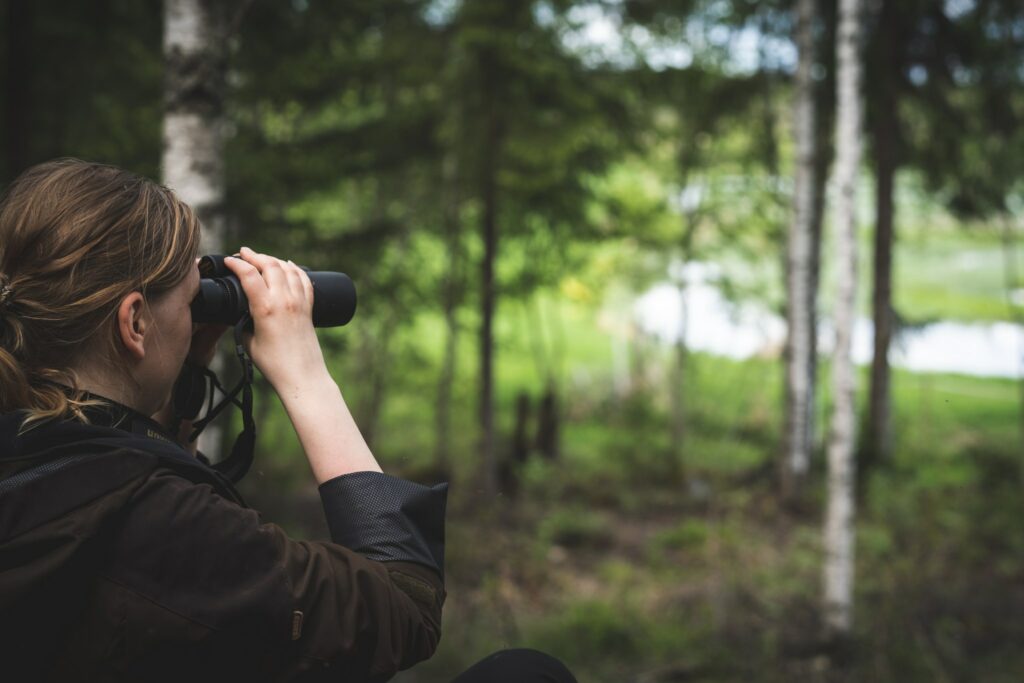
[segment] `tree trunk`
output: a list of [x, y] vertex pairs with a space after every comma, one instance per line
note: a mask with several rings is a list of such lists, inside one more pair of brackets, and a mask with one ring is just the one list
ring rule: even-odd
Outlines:
[[786, 382], [785, 451], [781, 471], [782, 496], [791, 503], [797, 498], [809, 467], [813, 439], [812, 422], [814, 403], [814, 363], [815, 347], [813, 313], [816, 303], [816, 292], [814, 272], [814, 231], [816, 196], [816, 108], [813, 73], [815, 59], [814, 44], [815, 0], [798, 0], [797, 39], [799, 58], [795, 85], [796, 89], [795, 126], [797, 161], [794, 188], [794, 209], [787, 242], [787, 303]]
[[456, 307], [446, 302], [444, 311], [446, 334], [442, 366], [438, 381], [436, 410], [435, 415], [435, 450], [434, 464], [440, 472], [449, 472], [449, 455], [451, 451], [451, 405], [456, 366], [459, 330]]
[[837, 41], [838, 96], [836, 181], [837, 195], [835, 211], [837, 275], [837, 297], [835, 309], [836, 344], [833, 365], [833, 393], [834, 405], [828, 451], [828, 498], [824, 530], [824, 619], [827, 636], [842, 640], [849, 636], [852, 626], [855, 497], [854, 493], [855, 375], [851, 354], [851, 345], [855, 316], [857, 266], [856, 191], [861, 149], [861, 72], [859, 51], [862, 22], [860, 0], [841, 0]]
[[812, 221], [811, 248], [810, 288], [814, 296], [810, 313], [810, 322], [808, 334], [811, 353], [809, 370], [811, 391], [809, 398], [809, 423], [807, 429], [810, 441], [809, 449], [813, 455], [817, 437], [818, 405], [817, 379], [818, 375], [818, 294], [820, 287], [821, 261], [826, 188], [829, 168], [832, 162], [831, 146], [829, 136], [821, 133], [826, 124], [830, 131], [834, 122], [832, 115], [819, 107], [819, 133], [817, 145], [817, 159], [815, 173], [815, 193], [814, 212]]
[[685, 280], [685, 273], [681, 272], [676, 284], [680, 302], [680, 329], [673, 348], [673, 362], [671, 375], [670, 401], [671, 405], [671, 423], [670, 436], [671, 454], [670, 473], [674, 484], [682, 484], [685, 478], [684, 451], [686, 432], [685, 399], [685, 384], [687, 380], [687, 370], [688, 350], [686, 338], [688, 312], [687, 303], [687, 284]]
[[516, 416], [510, 456], [510, 462], [517, 467], [521, 466], [528, 461], [530, 454], [529, 421], [532, 404], [529, 394], [523, 390], [517, 393], [516, 404]]
[[458, 189], [460, 182], [457, 160], [453, 155], [445, 165], [444, 171], [450, 193], [444, 216], [444, 237], [448, 252], [448, 267], [443, 286], [442, 299], [446, 333], [442, 365], [437, 387], [437, 403], [435, 407], [435, 451], [434, 464], [440, 472], [448, 472], [451, 447], [451, 409], [452, 391], [456, 370], [459, 329], [457, 316], [462, 286], [461, 217], [461, 205]]
[[[814, 295], [810, 312], [810, 326], [808, 332], [812, 351], [810, 361], [811, 392], [808, 430], [812, 457], [818, 434], [817, 428], [819, 407], [817, 387], [818, 369], [818, 295], [820, 287], [821, 259], [828, 173], [834, 159], [833, 135], [835, 127], [835, 74], [834, 53], [830, 48], [825, 54], [826, 76], [816, 89], [816, 103], [815, 112], [817, 137], [816, 148], [814, 202], [811, 239], [811, 291]], [[818, 1], [818, 13], [823, 29], [822, 44], [832, 46], [836, 41], [836, 7], [831, 1]]]
[[165, 110], [163, 125], [164, 150], [162, 164], [164, 182], [195, 210], [203, 224], [202, 252], [221, 254], [225, 246], [224, 196], [225, 188], [223, 149], [225, 69], [224, 20], [219, 4], [210, 0], [164, 0]]
[[[201, 253], [223, 253], [225, 245], [223, 127], [226, 56], [224, 51], [225, 33], [223, 6], [211, 0], [164, 0], [164, 48], [165, 65], [163, 139], [164, 150], [162, 160], [163, 182], [195, 210], [203, 226]], [[215, 462], [223, 451], [223, 427], [212, 423], [201, 433], [199, 449]], [[219, 375], [225, 366], [224, 356], [219, 354], [210, 367]]]
[[558, 396], [558, 392], [553, 382], [549, 382], [539, 402], [535, 445], [538, 451], [546, 460], [553, 461], [558, 460], [560, 453], [560, 412]]
[[375, 445], [376, 435], [383, 409], [387, 385], [386, 376], [386, 369], [389, 365], [388, 360], [391, 356], [391, 342], [395, 326], [393, 316], [378, 322], [375, 334], [373, 325], [363, 323], [360, 327], [360, 342], [357, 357], [360, 358], [362, 391], [355, 411], [358, 418], [357, 423], [364, 439], [371, 448]]
[[[1017, 243], [1012, 216], [1003, 214], [1002, 219], [1002, 241], [1004, 286], [1007, 300], [1009, 318], [1020, 327], [1018, 350], [1018, 385], [1020, 394], [1019, 401], [1019, 426], [1020, 448], [1019, 452], [1024, 452], [1024, 308], [1014, 300], [1014, 294], [1020, 290], [1024, 283], [1021, 278], [1021, 273], [1017, 258]], [[1021, 464], [1021, 481], [1024, 485], [1024, 460]]]
[[873, 307], [874, 345], [870, 384], [867, 425], [861, 470], [866, 472], [870, 465], [886, 461], [891, 450], [891, 413], [889, 351], [893, 335], [894, 313], [892, 303], [892, 255], [894, 239], [894, 180], [898, 165], [897, 148], [899, 137], [894, 73], [897, 67], [896, 22], [894, 0], [885, 0], [882, 5], [878, 26], [881, 50], [877, 56], [875, 74], [878, 97], [874, 128], [874, 147], [876, 186], [876, 222], [874, 240]]
[[30, 52], [32, 44], [33, 3], [28, 0], [9, 0], [6, 19], [7, 47], [7, 66], [5, 96], [5, 181], [10, 182], [30, 164], [29, 140], [29, 125], [32, 109], [31, 89], [33, 61]]
[[498, 487], [496, 442], [494, 412], [494, 379], [493, 375], [494, 357], [493, 322], [496, 305], [496, 287], [494, 273], [498, 245], [497, 206], [498, 198], [497, 182], [499, 146], [501, 134], [494, 85], [492, 58], [487, 54], [481, 56], [481, 71], [483, 79], [484, 137], [481, 152], [481, 198], [483, 205], [481, 217], [481, 233], [484, 249], [481, 265], [481, 293], [480, 358], [480, 399], [479, 412], [483, 474], [482, 481], [484, 494], [489, 497], [496, 495]]
[[[671, 455], [670, 472], [675, 484], [683, 484], [686, 477], [684, 446], [687, 430], [685, 410], [685, 386], [687, 379], [690, 356], [686, 338], [688, 318], [686, 267], [692, 257], [697, 230], [700, 222], [699, 205], [688, 209], [684, 218], [684, 227], [680, 242], [680, 260], [676, 283], [680, 304], [680, 329], [674, 344], [673, 364], [670, 376], [670, 406], [671, 412], [670, 441]], [[690, 180], [693, 176], [689, 170], [695, 164], [695, 160], [684, 156], [680, 164], [683, 180]]]
[[544, 385], [544, 391], [538, 404], [537, 417], [537, 427], [533, 446], [547, 460], [558, 460], [560, 449], [560, 427], [561, 415], [559, 401], [564, 354], [564, 342], [557, 313], [552, 316], [545, 316], [541, 296], [534, 295], [528, 302], [523, 302], [526, 315], [524, 326], [531, 346], [538, 375]]

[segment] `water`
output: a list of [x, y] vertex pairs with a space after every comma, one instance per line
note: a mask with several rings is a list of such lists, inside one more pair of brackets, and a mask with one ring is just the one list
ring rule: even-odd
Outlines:
[[[727, 300], [714, 284], [716, 270], [712, 264], [693, 263], [686, 266], [681, 274], [687, 283], [685, 305], [685, 326], [683, 302], [677, 287], [669, 283], [657, 284], [641, 296], [635, 306], [636, 323], [643, 330], [670, 344], [683, 332], [689, 348], [731, 358], [778, 357], [783, 349], [786, 330], [784, 318], [756, 303], [736, 304]], [[940, 372], [992, 377], [1019, 378], [1024, 374], [1024, 333], [1019, 326], [1009, 322], [979, 324], [944, 321], [902, 331], [890, 350], [890, 362], [892, 366], [918, 372]], [[855, 325], [852, 351], [855, 364], [863, 365], [871, 362], [873, 344], [873, 324], [868, 318], [858, 318]], [[834, 332], [828, 319], [822, 319], [819, 332], [819, 352], [829, 355], [834, 345]]]

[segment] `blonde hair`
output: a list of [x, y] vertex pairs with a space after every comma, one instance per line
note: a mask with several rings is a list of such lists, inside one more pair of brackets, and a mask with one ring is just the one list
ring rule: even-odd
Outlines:
[[182, 281], [194, 266], [198, 252], [200, 225], [195, 213], [170, 190], [150, 180], [112, 166], [71, 159], [58, 159], [29, 168], [10, 185], [0, 203], [0, 412], [23, 410], [28, 413], [24, 425], [47, 418], [75, 418], [86, 422], [82, 407], [86, 405], [72, 369], [83, 353], [104, 342], [110, 351], [117, 348], [115, 317], [120, 300], [134, 290], [155, 299]]

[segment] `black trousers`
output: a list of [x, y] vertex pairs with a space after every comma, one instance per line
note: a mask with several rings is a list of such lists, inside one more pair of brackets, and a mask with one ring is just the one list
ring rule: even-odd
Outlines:
[[571, 672], [557, 659], [535, 650], [525, 649], [511, 649], [497, 652], [475, 664], [452, 681], [452, 683], [577, 683]]

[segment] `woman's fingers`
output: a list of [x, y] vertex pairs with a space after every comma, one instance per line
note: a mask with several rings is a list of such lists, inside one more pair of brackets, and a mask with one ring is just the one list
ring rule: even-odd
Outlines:
[[300, 268], [299, 270], [299, 274], [301, 278], [305, 295], [311, 306], [314, 302], [315, 293], [314, 292], [314, 288], [308, 273]]
[[301, 278], [295, 271], [302, 272], [297, 266], [268, 255], [258, 253], [246, 247], [241, 247], [240, 257], [227, 257], [224, 263], [238, 276], [250, 302], [250, 309], [256, 317], [261, 313], [268, 313], [280, 307], [287, 309], [295, 308], [296, 300], [305, 303], [307, 299]]
[[311, 306], [313, 302], [313, 294], [312, 285], [306, 272], [301, 268], [289, 260], [286, 265], [290, 285], [293, 292], [304, 300]]
[[264, 306], [269, 293], [268, 286], [260, 272], [255, 266], [248, 262], [237, 257], [226, 257], [224, 263], [238, 278], [245, 292], [250, 304], [250, 308], [254, 306]]
[[254, 333], [247, 343], [250, 354], [255, 365], [279, 392], [300, 386], [303, 380], [318, 372], [326, 370], [323, 357], [312, 321], [313, 288], [306, 273], [293, 263], [284, 261], [243, 248], [239, 258], [226, 258], [225, 263], [240, 280], [249, 298], [249, 307], [255, 323]]
[[[239, 253], [241, 258], [227, 257], [224, 262], [239, 278], [249, 300], [250, 311], [258, 325], [266, 325], [272, 316], [276, 319], [282, 316], [289, 319], [294, 318], [296, 323], [310, 324], [313, 299], [313, 288], [307, 273], [290, 261], [283, 261], [271, 256], [255, 252], [244, 246]], [[281, 327], [275, 321], [274, 327]]]
[[287, 279], [289, 288], [292, 294], [303, 299], [305, 298], [301, 284], [301, 279], [298, 273], [299, 269], [289, 260], [284, 263], [284, 269]]
[[286, 286], [286, 276], [282, 261], [274, 257], [256, 252], [247, 247], [242, 247], [240, 251], [240, 255], [244, 260], [257, 268], [270, 289], [281, 286]]
[[240, 248], [239, 257], [243, 259], [247, 262], [253, 265], [262, 272], [265, 268], [279, 260], [274, 257], [256, 252], [250, 248], [244, 246]]

